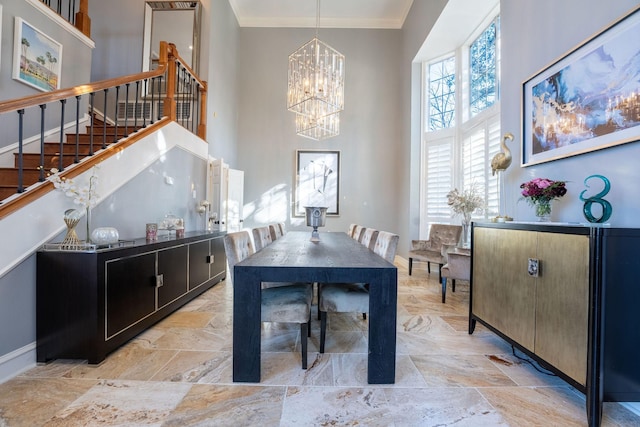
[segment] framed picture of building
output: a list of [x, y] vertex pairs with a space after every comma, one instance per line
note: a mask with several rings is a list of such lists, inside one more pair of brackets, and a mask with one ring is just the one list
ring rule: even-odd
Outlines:
[[340, 169], [340, 151], [308, 150], [296, 150], [295, 204], [294, 209], [294, 216], [305, 216], [305, 206], [320, 207], [327, 207], [327, 215], [334, 216], [339, 216], [339, 191]]
[[51, 38], [19, 17], [15, 17], [13, 78], [19, 81], [42, 91], [51, 91], [60, 88], [60, 81], [62, 58], [62, 45]]
[[523, 106], [522, 165], [527, 166], [585, 153], [635, 141], [640, 138], [640, 51], [640, 45], [629, 40], [640, 40], [640, 6], [636, 8], [523, 83]]

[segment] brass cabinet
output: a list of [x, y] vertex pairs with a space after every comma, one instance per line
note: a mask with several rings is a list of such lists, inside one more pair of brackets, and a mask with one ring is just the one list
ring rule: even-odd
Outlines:
[[[588, 332], [589, 235], [561, 234], [508, 229], [476, 228], [474, 236], [473, 291], [472, 312], [531, 352], [535, 353], [582, 385], [586, 385], [587, 336]], [[530, 259], [534, 266], [537, 261], [537, 271], [530, 272]]]
[[640, 328], [635, 327], [636, 302], [640, 297], [640, 289], [635, 278], [640, 264], [637, 249], [640, 245], [640, 230], [578, 225], [521, 223], [474, 223], [472, 230], [472, 268], [470, 302], [469, 333], [473, 333], [476, 322], [480, 322], [586, 394], [589, 426], [599, 426], [603, 401], [640, 401], [640, 367], [637, 362], [640, 350], [635, 343], [640, 342]]

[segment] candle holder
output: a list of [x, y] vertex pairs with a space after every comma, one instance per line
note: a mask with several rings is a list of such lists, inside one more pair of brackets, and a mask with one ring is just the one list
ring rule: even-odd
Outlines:
[[310, 241], [315, 243], [320, 241], [318, 227], [322, 227], [325, 226], [326, 216], [327, 207], [305, 207], [306, 217], [306, 225], [314, 228], [313, 229]]

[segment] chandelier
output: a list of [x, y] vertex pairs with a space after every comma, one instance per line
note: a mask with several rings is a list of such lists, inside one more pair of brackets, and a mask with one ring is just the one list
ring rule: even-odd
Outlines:
[[316, 140], [320, 140], [339, 135], [339, 113], [344, 107], [344, 56], [328, 45], [318, 39], [318, 33], [320, 14], [320, 0], [317, 0], [316, 21], [316, 36], [310, 41], [306, 43], [289, 56], [288, 85], [288, 110], [296, 113], [296, 134]]

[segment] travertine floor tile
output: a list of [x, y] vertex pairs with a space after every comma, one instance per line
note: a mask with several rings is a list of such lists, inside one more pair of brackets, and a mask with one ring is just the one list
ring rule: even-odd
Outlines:
[[[24, 373], [0, 386], [0, 427], [71, 426], [305, 426], [354, 425], [371, 427], [382, 426], [514, 426], [587, 426], [584, 396], [558, 377], [547, 375], [513, 354], [509, 344], [480, 324], [472, 335], [468, 334], [469, 286], [460, 282], [455, 293], [448, 289], [446, 304], [442, 304], [436, 268], [430, 275], [423, 264], [409, 277], [405, 268], [398, 269], [399, 284], [396, 359], [396, 383], [391, 385], [367, 385], [368, 323], [359, 313], [342, 313], [329, 315], [325, 354], [318, 354], [320, 328], [316, 307], [312, 310], [311, 336], [308, 341], [308, 370], [301, 369], [300, 325], [265, 323], [261, 325], [261, 382], [257, 384], [232, 383], [233, 286], [226, 282], [220, 283], [108, 356], [102, 364], [95, 366], [80, 360], [57, 360]], [[627, 427], [640, 425], [640, 417], [618, 404], [605, 403], [602, 427]]]

